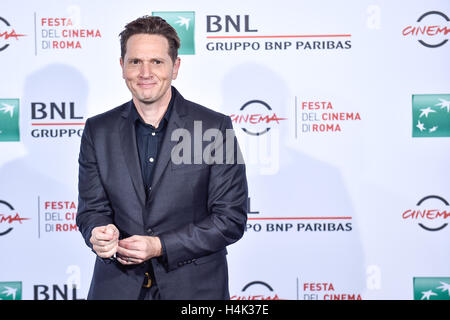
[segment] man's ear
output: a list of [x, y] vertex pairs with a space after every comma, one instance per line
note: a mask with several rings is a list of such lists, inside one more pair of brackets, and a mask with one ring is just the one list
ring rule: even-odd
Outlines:
[[120, 65], [122, 69], [122, 76], [124, 79], [124, 62], [121, 56], [120, 58]]
[[175, 80], [177, 77], [180, 66], [181, 61], [180, 57], [177, 57], [174, 63], [172, 74], [172, 80]]

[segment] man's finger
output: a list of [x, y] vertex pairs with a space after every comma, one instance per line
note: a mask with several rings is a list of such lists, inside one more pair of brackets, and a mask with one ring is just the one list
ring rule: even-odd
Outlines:
[[114, 239], [114, 235], [109, 233], [104, 232], [97, 230], [98, 231], [93, 231], [93, 236], [95, 240], [100, 241], [109, 241]]
[[122, 256], [124, 257], [128, 257], [133, 259], [137, 259], [138, 260], [143, 259], [144, 253], [143, 251], [134, 249], [129, 249], [122, 247], [119, 245], [117, 248], [117, 253]]
[[106, 227], [106, 233], [111, 234], [112, 234], [116, 237], [120, 236], [119, 235], [119, 231], [115, 225], [113, 224], [108, 224]]
[[141, 241], [124, 241], [120, 240], [118, 244], [119, 247], [132, 251], [141, 251], [145, 250], [145, 243], [144, 243]]
[[114, 225], [110, 224], [110, 225], [105, 226], [105, 231], [103, 231], [107, 234], [113, 235], [117, 233], [118, 233], [118, 231], [116, 227]]
[[145, 261], [143, 259], [139, 257], [129, 256], [123, 255], [118, 252], [117, 251], [116, 257], [118, 261], [122, 264], [127, 265], [139, 264], [143, 262]]
[[92, 243], [99, 246], [105, 246], [113, 244], [117, 244], [119, 242], [116, 240], [100, 240], [94, 239], [93, 243], [91, 240], [91, 244]]
[[132, 258], [128, 257], [121, 257], [117, 256], [117, 259], [120, 263], [124, 265], [128, 265], [135, 264], [135, 263]]
[[108, 251], [103, 251], [99, 248], [97, 246], [93, 246], [93, 248], [97, 255], [102, 258], [109, 258], [113, 256], [116, 251], [114, 248]]
[[94, 244], [94, 246], [93, 247], [96, 252], [108, 252], [116, 248], [117, 244], [117, 242], [110, 242], [112, 243], [108, 243], [101, 245], [103, 244]]
[[128, 257], [133, 256], [136, 252], [136, 250], [130, 250], [120, 246], [120, 244], [117, 248], [117, 253], [122, 256], [124, 257]]

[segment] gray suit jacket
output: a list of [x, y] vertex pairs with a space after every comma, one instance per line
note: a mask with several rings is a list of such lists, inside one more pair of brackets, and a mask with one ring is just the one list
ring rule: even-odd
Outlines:
[[[225, 139], [227, 129], [232, 129], [231, 118], [186, 100], [175, 89], [174, 105], [154, 171], [151, 190], [147, 196], [143, 184], [136, 141], [134, 125], [129, 116], [132, 105], [131, 101], [116, 108], [87, 120], [81, 142], [79, 161], [79, 196], [77, 224], [88, 246], [92, 248], [90, 241], [92, 228], [112, 223], [118, 227], [121, 238], [136, 235], [159, 236], [165, 245], [166, 259], [156, 258], [150, 260], [162, 299], [229, 299], [228, 274], [226, 258], [226, 246], [236, 241], [242, 237], [247, 219], [247, 184], [244, 164], [233, 163], [229, 164], [176, 164], [171, 161], [171, 151], [180, 141], [171, 141], [172, 131], [183, 128], [199, 141], [198, 130], [194, 134], [194, 121], [201, 121], [202, 132], [212, 128], [219, 129]], [[148, 265], [124, 266], [116, 261], [106, 261], [97, 256], [88, 299], [137, 299]], [[190, 159], [194, 160], [194, 142]], [[202, 148], [212, 142], [202, 141]]]

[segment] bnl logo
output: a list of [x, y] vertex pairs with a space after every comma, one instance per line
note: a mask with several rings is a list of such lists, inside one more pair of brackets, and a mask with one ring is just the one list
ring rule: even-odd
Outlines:
[[21, 300], [22, 298], [22, 282], [0, 282], [0, 300]]
[[20, 141], [19, 118], [19, 99], [0, 99], [0, 141]]
[[450, 300], [450, 277], [413, 277], [414, 296], [414, 300]]
[[195, 31], [195, 11], [158, 11], [156, 12], [152, 12], [152, 16], [159, 16], [165, 20], [175, 29], [180, 39], [180, 47], [178, 51], [180, 55], [195, 55]]
[[416, 94], [412, 96], [412, 135], [414, 138], [441, 137], [450, 137], [450, 94]]

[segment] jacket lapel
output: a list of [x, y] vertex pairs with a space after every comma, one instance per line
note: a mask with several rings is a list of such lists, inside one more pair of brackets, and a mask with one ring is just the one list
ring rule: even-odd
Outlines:
[[186, 112], [184, 104], [184, 99], [178, 91], [174, 89], [176, 96], [174, 102], [173, 109], [169, 119], [168, 126], [164, 135], [162, 143], [160, 152], [158, 154], [156, 165], [155, 165], [153, 177], [151, 185], [153, 191], [157, 185], [169, 162], [171, 158], [171, 153], [178, 141], [172, 141], [171, 138], [173, 131], [179, 128], [183, 128], [185, 124], [183, 118], [185, 116]]
[[136, 140], [135, 128], [132, 122], [130, 115], [130, 110], [132, 105], [130, 100], [122, 114], [123, 120], [120, 125], [119, 132], [120, 130], [120, 140], [121, 146], [123, 153], [133, 185], [140, 201], [143, 206], [145, 203], [145, 193], [139, 159]]

